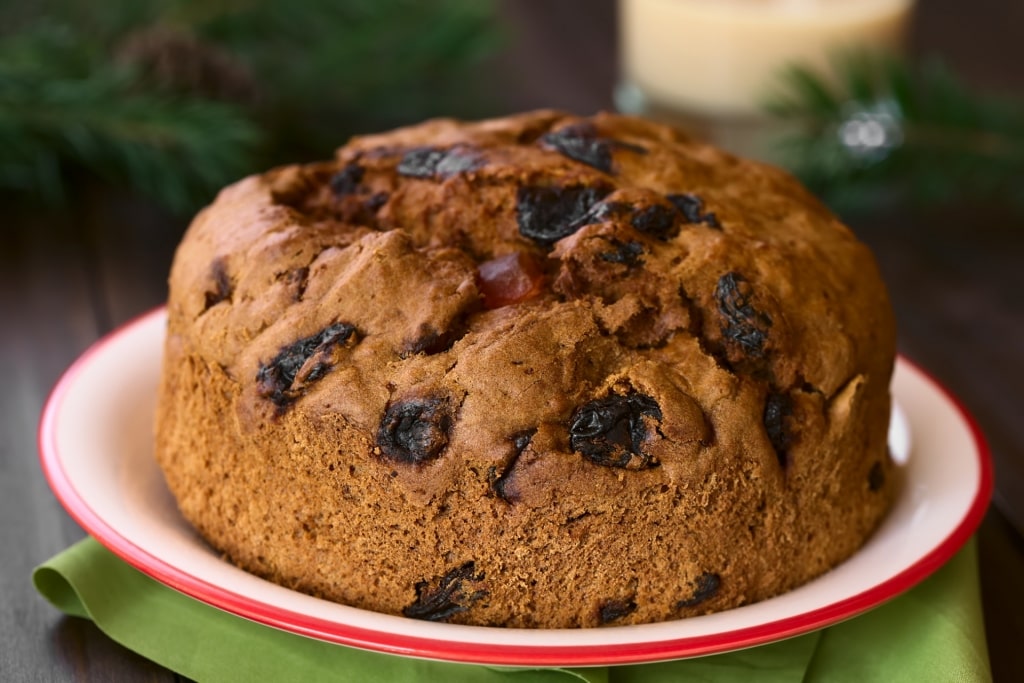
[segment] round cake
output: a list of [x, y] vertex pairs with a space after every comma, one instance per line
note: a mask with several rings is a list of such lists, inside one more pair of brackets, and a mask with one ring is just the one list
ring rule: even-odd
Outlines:
[[353, 606], [412, 618], [491, 626], [557, 628], [656, 622], [727, 609], [781, 594], [827, 571], [858, 550], [885, 516], [896, 484], [886, 442], [896, 329], [886, 292], [870, 251], [785, 172], [725, 154], [662, 125], [609, 113], [587, 118], [545, 111], [474, 123], [443, 120], [351, 140], [331, 161], [279, 168], [228, 187], [194, 220], [177, 251], [170, 278], [169, 319], [156, 426], [156, 456], [183, 515], [218, 552], [252, 573], [290, 588]]

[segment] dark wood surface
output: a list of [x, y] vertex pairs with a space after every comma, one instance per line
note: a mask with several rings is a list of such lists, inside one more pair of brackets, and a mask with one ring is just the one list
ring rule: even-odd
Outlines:
[[[70, 210], [53, 211], [7, 203], [0, 222], [0, 544], [0, 681], [100, 681], [173, 680], [178, 677], [111, 642], [88, 621], [62, 617], [34, 593], [29, 578], [32, 567], [84, 536], [49, 491], [39, 469], [35, 441], [38, 416], [49, 389], [72, 360], [101, 335], [165, 300], [165, 274], [186, 221], [165, 215], [146, 204], [98, 188], [84, 192]], [[993, 672], [997, 681], [1024, 681], [1024, 539], [1024, 287], [1024, 216], [990, 205], [923, 211], [903, 209], [853, 219], [855, 230], [875, 249], [891, 289], [900, 324], [900, 348], [952, 390], [974, 414], [990, 442], [996, 466], [996, 501], [978, 533], [984, 607]], [[501, 8], [510, 32], [506, 50], [480, 76], [493, 84], [491, 108], [495, 114], [544, 105], [584, 112], [611, 107], [610, 93], [616, 75], [613, 2], [510, 0]], [[1024, 43], [1018, 34], [1024, 22], [1024, 4], [1009, 0], [932, 0], [922, 4], [915, 23], [914, 47], [922, 53], [941, 53], [965, 78], [992, 89], [1024, 95]]]

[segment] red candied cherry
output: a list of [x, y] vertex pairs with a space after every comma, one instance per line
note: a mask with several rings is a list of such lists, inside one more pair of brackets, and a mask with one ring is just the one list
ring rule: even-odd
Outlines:
[[479, 287], [484, 299], [485, 308], [493, 309], [525, 301], [537, 296], [543, 291], [544, 274], [534, 258], [529, 253], [516, 251], [479, 264], [478, 271]]

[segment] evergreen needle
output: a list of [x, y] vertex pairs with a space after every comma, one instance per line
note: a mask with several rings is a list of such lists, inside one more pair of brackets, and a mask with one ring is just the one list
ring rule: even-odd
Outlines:
[[921, 203], [939, 203], [968, 198], [1006, 198], [1024, 205], [1024, 105], [972, 91], [960, 83], [940, 62], [933, 60], [917, 66], [889, 57], [846, 54], [836, 59], [833, 78], [797, 66], [784, 72], [778, 93], [766, 104], [767, 111], [795, 131], [779, 140], [783, 162], [829, 203], [842, 208], [855, 207], [898, 195]]

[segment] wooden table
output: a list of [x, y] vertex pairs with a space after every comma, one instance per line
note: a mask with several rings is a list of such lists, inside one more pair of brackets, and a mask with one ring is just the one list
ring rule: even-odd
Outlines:
[[[96, 188], [70, 211], [43, 211], [6, 202], [0, 229], [0, 435], [0, 675], [1, 680], [169, 681], [178, 677], [111, 642], [89, 622], [62, 617], [33, 591], [29, 578], [32, 567], [83, 536], [49, 491], [38, 466], [34, 433], [45, 396], [64, 368], [94, 340], [134, 316], [160, 304], [165, 298], [165, 275], [185, 221], [168, 217], [146, 204]], [[990, 441], [996, 465], [996, 502], [978, 533], [984, 606], [992, 666], [997, 681], [1023, 681], [1024, 672], [1024, 442], [1024, 217], [996, 206], [965, 206], [923, 212], [904, 209], [854, 221], [855, 230], [876, 250], [893, 295], [900, 324], [900, 348], [951, 389], [974, 414]], [[545, 105], [584, 112], [611, 107], [610, 94], [615, 77], [614, 7], [611, 1], [508, 1], [501, 7], [512, 35], [506, 50], [487, 70], [486, 78], [500, 85], [492, 100], [494, 114]], [[923, 3], [916, 24], [915, 44], [922, 52], [940, 52], [972, 83], [1024, 93], [1024, 43], [1017, 34], [1024, 20], [1024, 4], [1005, 0], [933, 0]]]

